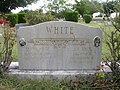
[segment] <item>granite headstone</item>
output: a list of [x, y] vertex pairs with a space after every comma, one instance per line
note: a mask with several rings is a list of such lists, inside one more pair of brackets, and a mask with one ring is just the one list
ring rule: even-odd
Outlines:
[[41, 23], [40, 24], [29, 26], [20, 27], [17, 29], [17, 33], [18, 53], [19, 69], [32, 70], [78, 70], [95, 70], [97, 69], [96, 66], [100, 65], [101, 59], [102, 32], [101, 31], [99, 28], [87, 26], [72, 22], [62, 21], [53, 21], [49, 22]]

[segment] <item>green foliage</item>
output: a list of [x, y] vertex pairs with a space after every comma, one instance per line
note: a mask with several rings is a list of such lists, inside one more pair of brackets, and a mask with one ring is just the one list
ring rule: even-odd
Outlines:
[[79, 14], [77, 11], [68, 10], [70, 11], [66, 11], [65, 16], [65, 20], [68, 21], [78, 22]]
[[98, 2], [97, 1], [83, 0], [77, 1], [79, 0], [75, 0], [76, 4], [73, 5], [73, 8], [77, 11], [78, 11], [81, 16], [83, 17], [84, 14], [90, 14], [91, 15], [95, 12], [102, 11], [103, 9], [102, 10], [102, 5]]
[[101, 72], [99, 72], [95, 73], [95, 75], [96, 77], [101, 79], [104, 78], [105, 78], [105, 73]]
[[11, 22], [11, 27], [14, 27], [16, 23], [17, 25], [18, 21], [18, 15], [16, 14], [6, 14], [7, 18], [5, 19]]
[[23, 13], [19, 13], [17, 14], [18, 16], [18, 23], [26, 23], [25, 16], [27, 14]]
[[[51, 13], [51, 14], [55, 16], [55, 18], [57, 18], [57, 19], [63, 19], [64, 17], [65, 11], [73, 7], [72, 6], [70, 6], [71, 4], [67, 4], [67, 2], [68, 0], [47, 0], [49, 2], [43, 6], [44, 9]], [[47, 9], [46, 8], [47, 8]], [[48, 10], [47, 10], [48, 9]]]
[[[119, 3], [120, 1], [116, 1], [116, 3], [114, 3], [114, 7], [116, 8], [113, 8], [113, 12], [114, 11], [118, 12], [116, 13], [116, 17], [115, 18], [111, 18], [107, 17], [110, 22], [112, 22], [113, 27], [114, 27], [112, 31], [109, 30], [109, 33], [111, 34], [105, 33], [106, 37], [105, 40], [106, 38], [106, 45], [108, 46], [110, 53], [111, 58], [109, 57], [104, 58], [106, 59], [106, 65], [109, 66], [110, 70], [111, 69], [113, 77], [117, 77], [113, 79], [116, 81], [119, 79], [117, 78], [120, 74], [120, 8], [119, 10], [120, 4]], [[108, 8], [108, 10], [111, 9], [111, 8], [107, 6], [106, 8]], [[106, 11], [106, 15], [109, 15], [110, 11], [108, 14]], [[110, 64], [107, 62], [112, 62]], [[111, 7], [111, 4], [110, 5]]]
[[9, 13], [12, 9], [16, 9], [18, 7], [23, 7], [27, 6], [27, 5], [37, 1], [39, 0], [0, 0], [0, 12], [5, 13]]
[[65, 10], [64, 10], [62, 11], [61, 11], [57, 13], [52, 11], [53, 12], [48, 11], [50, 12], [46, 12], [48, 13], [52, 13], [50, 14], [56, 17], [55, 18], [59, 19], [63, 19], [65, 16]]
[[49, 10], [49, 12], [53, 12], [57, 14], [60, 12], [65, 10], [66, 8], [66, 0], [47, 0], [48, 2], [48, 4], [44, 6], [44, 8], [48, 8]]
[[115, 5], [117, 4], [117, 0], [115, 1], [110, 1], [108, 0], [108, 2], [104, 2], [103, 5], [104, 13], [105, 13], [107, 17], [109, 17], [111, 13], [115, 12]]
[[[117, 28], [115, 29], [119, 29], [120, 31], [120, 15], [117, 15], [118, 13], [116, 13], [116, 16], [112, 21], [113, 21], [113, 25]], [[120, 14], [120, 13], [119, 13], [119, 14]]]
[[18, 13], [26, 13], [30, 11], [31, 10], [25, 9], [23, 10], [22, 10]]
[[43, 12], [35, 11], [31, 11], [29, 12], [25, 15], [25, 19], [28, 24], [33, 25], [44, 22], [49, 21], [55, 20], [54, 19], [54, 18], [50, 13], [44, 14]]
[[[120, 64], [119, 66], [120, 60], [120, 27], [119, 29], [118, 24], [115, 24], [113, 21], [113, 25], [116, 27], [112, 30], [114, 31], [110, 31], [110, 34], [104, 33], [106, 34], [106, 38], [104, 39], [106, 39], [106, 43], [108, 47], [110, 52], [111, 58], [110, 57], [106, 57], [106, 65], [109, 66], [112, 72], [113, 76], [117, 76], [120, 75]], [[107, 61], [110, 61], [111, 63], [110, 65]]]
[[88, 14], [84, 14], [83, 17], [83, 18], [85, 22], [86, 23], [90, 23], [92, 20], [92, 16]]
[[12, 51], [15, 43], [16, 42], [15, 39], [15, 29], [13, 28], [11, 28], [10, 24], [12, 24], [8, 21], [6, 21], [6, 16], [2, 15], [1, 16], [3, 17], [4, 23], [2, 29], [2, 33], [3, 39], [4, 40], [0, 41], [0, 74], [5, 71], [7, 70], [13, 59], [12, 55]]

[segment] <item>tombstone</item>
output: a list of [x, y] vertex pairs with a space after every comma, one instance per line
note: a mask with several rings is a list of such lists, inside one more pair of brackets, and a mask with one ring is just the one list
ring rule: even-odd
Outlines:
[[47, 71], [63, 70], [67, 71], [72, 70], [79, 70], [77, 71], [84, 70], [97, 70], [97, 68], [96, 66], [100, 65], [101, 59], [101, 47], [102, 33], [100, 29], [93, 27], [87, 26], [72, 22], [62, 21], [50, 21], [52, 22], [47, 22], [31, 26], [19, 27], [17, 30], [17, 35], [18, 53], [19, 69], [24, 70], [49, 70]]
[[106, 21], [104, 22], [106, 26], [113, 26], [112, 22], [110, 21]]

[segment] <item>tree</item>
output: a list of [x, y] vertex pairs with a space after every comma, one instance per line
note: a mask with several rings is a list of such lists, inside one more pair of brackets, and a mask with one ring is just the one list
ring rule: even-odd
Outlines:
[[101, 11], [102, 10], [102, 6], [99, 2], [95, 1], [83, 0], [77, 1], [79, 0], [75, 0], [76, 4], [73, 5], [73, 8], [77, 11], [78, 11], [81, 16], [82, 14], [82, 18], [84, 14], [91, 14], [91, 16], [94, 12]]
[[46, 0], [50, 3], [48, 3], [48, 8], [49, 10], [57, 13], [65, 9], [65, 6], [66, 0]]
[[34, 25], [37, 24], [48, 21], [52, 21], [56, 19], [53, 18], [55, 17], [50, 14], [52, 13], [46, 13], [46, 14], [41, 11], [42, 10], [38, 10], [32, 11], [32, 10], [28, 12], [27, 12], [25, 16], [25, 18], [26, 22], [30, 25]]
[[10, 13], [12, 9], [16, 9], [18, 7], [23, 7], [27, 6], [27, 5], [37, 1], [39, 0], [0, 0], [0, 12], [3, 13]]
[[117, 5], [117, 1], [110, 1], [108, 2], [104, 2], [103, 5], [104, 13], [108, 16], [110, 16], [111, 13], [115, 12], [115, 5]]
[[63, 18], [65, 13], [66, 8], [67, 10], [67, 5], [66, 4], [67, 0], [47, 0], [48, 2], [48, 4], [44, 5], [44, 8], [49, 10], [46, 11], [51, 12], [51, 14], [57, 17], [58, 18]]

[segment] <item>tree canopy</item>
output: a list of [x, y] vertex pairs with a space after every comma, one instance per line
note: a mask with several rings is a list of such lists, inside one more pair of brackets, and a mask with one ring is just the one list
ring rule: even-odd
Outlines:
[[[53, 15], [58, 18], [63, 18], [65, 13], [64, 13], [67, 7], [67, 3], [66, 5], [67, 0], [47, 0], [48, 3], [43, 6], [46, 11], [51, 13]], [[49, 10], [46, 10], [47, 9]]]
[[37, 1], [39, 0], [0, 0], [0, 12], [3, 13], [7, 13], [11, 12], [12, 9], [16, 9], [18, 7], [23, 7], [27, 6], [27, 5]]
[[80, 1], [76, 0], [74, 1], [77, 3], [73, 5], [73, 7], [77, 12], [78, 10], [79, 14], [83, 16], [85, 14], [91, 14], [91, 16], [94, 12], [101, 11], [102, 10], [102, 6], [99, 2], [95, 1], [83, 0], [78, 0]]
[[57, 13], [65, 9], [66, 5], [65, 7], [66, 0], [46, 0], [49, 2], [47, 6], [49, 10]]
[[111, 1], [107, 2], [104, 2], [103, 4], [104, 12], [108, 17], [111, 13], [115, 12], [116, 8], [115, 10], [116, 5], [119, 5], [117, 3], [119, 2], [116, 1]]

